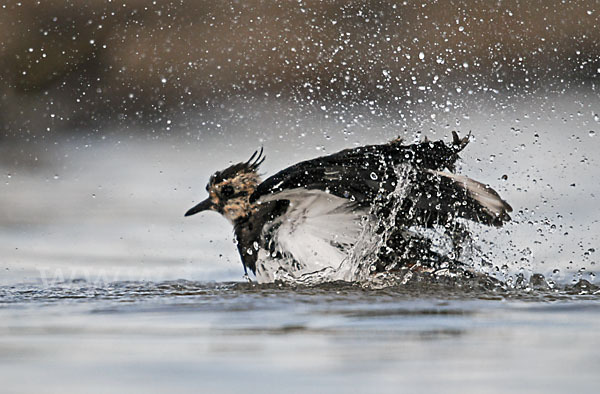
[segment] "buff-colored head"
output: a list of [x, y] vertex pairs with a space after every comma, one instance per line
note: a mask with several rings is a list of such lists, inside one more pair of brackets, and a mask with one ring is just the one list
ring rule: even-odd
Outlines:
[[256, 210], [256, 203], [250, 203], [250, 197], [260, 182], [260, 179], [257, 172], [258, 168], [265, 158], [261, 147], [260, 152], [255, 152], [247, 162], [240, 163], [233, 165], [222, 171], [218, 171], [211, 176], [206, 187], [209, 197], [186, 212], [185, 216], [189, 216], [205, 210], [212, 210], [220, 213], [233, 223], [250, 215]]

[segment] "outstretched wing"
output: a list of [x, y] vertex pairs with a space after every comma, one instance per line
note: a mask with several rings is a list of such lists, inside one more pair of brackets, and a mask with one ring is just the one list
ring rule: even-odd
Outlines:
[[251, 201], [278, 199], [282, 191], [292, 189], [321, 190], [352, 201], [361, 206], [370, 206], [376, 197], [383, 192], [392, 192], [398, 183], [396, 168], [401, 165], [409, 165], [414, 169], [408, 194], [406, 212], [411, 211], [410, 219], [425, 225], [442, 224], [455, 217], [460, 217], [488, 224], [500, 225], [510, 219], [507, 212], [513, 209], [492, 189], [468, 178], [440, 171], [446, 169], [452, 172], [459, 153], [468, 143], [468, 137], [461, 139], [453, 132], [453, 144], [446, 144], [441, 141], [427, 141], [417, 144], [403, 145], [399, 139], [387, 144], [366, 146], [342, 151], [332, 155], [301, 162], [278, 173], [261, 183], [251, 197]]
[[458, 157], [458, 153], [466, 144], [466, 139], [461, 140], [456, 137], [453, 145], [448, 145], [441, 141], [431, 142], [427, 141], [422, 143], [410, 145], [402, 145], [401, 140], [395, 140], [387, 144], [366, 146], [357, 148], [344, 150], [334, 154], [302, 162], [283, 170], [261, 183], [251, 197], [251, 201], [256, 201], [267, 195], [275, 194], [287, 189], [299, 188], [320, 190], [327, 191], [339, 197], [351, 199], [362, 205], [369, 205], [382, 187], [389, 192], [395, 188], [395, 168], [399, 165], [405, 163], [421, 168], [440, 170], [445, 168], [452, 169]]

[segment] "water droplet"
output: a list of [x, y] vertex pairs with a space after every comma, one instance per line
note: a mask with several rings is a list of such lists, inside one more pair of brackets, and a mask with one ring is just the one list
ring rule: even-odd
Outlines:
[[419, 53], [419, 58], [420, 60], [424, 60], [425, 56], [426, 55], [422, 52]]
[[493, 153], [492, 155], [489, 156], [489, 160], [491, 163], [494, 162], [494, 161], [496, 157]]
[[57, 174], [56, 173], [53, 177], [53, 179], [58, 180], [59, 179], [59, 175]]
[[92, 194], [91, 197], [95, 199], [96, 198], [96, 194]]
[[594, 137], [596, 134], [597, 133], [593, 130], [590, 130], [588, 133], [590, 137]]
[[377, 174], [375, 172], [371, 172], [370, 174], [370, 178], [373, 180], [377, 180], [378, 178]]

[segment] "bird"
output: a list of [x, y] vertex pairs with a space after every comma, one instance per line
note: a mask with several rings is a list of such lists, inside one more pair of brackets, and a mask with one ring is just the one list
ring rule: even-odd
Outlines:
[[205, 211], [216, 211], [233, 224], [235, 240], [246, 278], [249, 270], [259, 282], [272, 282], [285, 276], [296, 278], [322, 272], [338, 272], [333, 277], [351, 281], [349, 264], [360, 262], [358, 247], [365, 242], [365, 237], [376, 235], [380, 237], [375, 259], [370, 261], [368, 271], [377, 273], [408, 267], [434, 270], [452, 263], [460, 264], [457, 259], [443, 254], [427, 234], [428, 230], [439, 229], [447, 235], [457, 252], [461, 252], [461, 243], [470, 235], [464, 223], [468, 221], [499, 227], [510, 221], [511, 206], [490, 186], [456, 173], [456, 164], [460, 153], [470, 141], [471, 133], [461, 139], [456, 132], [452, 132], [452, 142], [424, 140], [407, 145], [400, 137], [387, 143], [356, 147], [297, 163], [263, 180], [258, 169], [266, 158], [263, 148], [254, 152], [250, 158], [211, 175], [206, 186], [208, 197], [187, 211], [185, 217]]

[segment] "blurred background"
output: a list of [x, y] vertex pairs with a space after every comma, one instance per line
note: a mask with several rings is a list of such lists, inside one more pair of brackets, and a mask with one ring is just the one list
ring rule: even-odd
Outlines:
[[600, 8], [597, 1], [255, 1], [99, 1], [5, 1], [0, 4], [0, 172], [5, 181], [0, 187], [0, 229], [5, 280], [86, 275], [80, 267], [117, 279], [138, 274], [143, 267], [151, 278], [240, 279], [241, 269], [227, 222], [210, 214], [184, 221], [181, 214], [203, 195], [203, 186], [211, 172], [248, 157], [256, 147], [264, 146], [269, 158], [262, 169], [269, 175], [292, 162], [360, 144], [382, 142], [400, 135], [412, 142], [424, 136], [447, 139], [451, 129], [476, 136], [464, 155], [466, 172], [498, 189], [516, 209], [515, 223], [502, 234], [486, 234], [490, 250], [496, 249], [494, 269], [502, 271], [575, 271], [584, 276], [595, 269], [594, 256], [598, 230], [597, 197], [597, 133], [600, 120]]
[[375, 108], [397, 113], [398, 109], [409, 109], [423, 99], [430, 105], [443, 105], [448, 94], [462, 88], [491, 94], [526, 94], [542, 87], [561, 89], [564, 81], [598, 80], [600, 64], [600, 34], [598, 2], [594, 1], [327, 1], [162, 1], [158, 0], [100, 1], [48, 1], [38, 2], [3, 1], [0, 13], [0, 95], [1, 99], [0, 120], [4, 137], [42, 138], [58, 131], [99, 128], [107, 123], [148, 125], [157, 132], [165, 131], [165, 119], [174, 116], [184, 119], [200, 109], [217, 107], [235, 97], [245, 101], [254, 96], [272, 96], [301, 101], [316, 99], [342, 105], [372, 101]]

